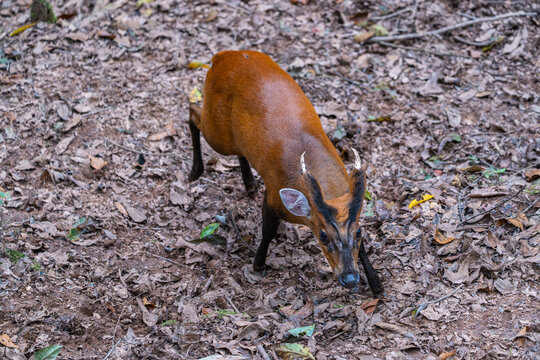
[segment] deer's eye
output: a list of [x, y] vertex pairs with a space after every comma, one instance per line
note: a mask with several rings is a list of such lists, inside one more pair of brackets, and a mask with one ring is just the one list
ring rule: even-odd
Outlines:
[[327, 234], [323, 231], [320, 232], [320, 237], [319, 237], [322, 244], [326, 246], [329, 244], [327, 243], [329, 243]]

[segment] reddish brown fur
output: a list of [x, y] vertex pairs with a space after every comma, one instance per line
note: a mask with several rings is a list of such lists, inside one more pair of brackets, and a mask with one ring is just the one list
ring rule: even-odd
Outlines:
[[[336, 150], [323, 130], [320, 120], [315, 110], [296, 82], [268, 56], [254, 51], [223, 51], [213, 57], [212, 66], [207, 75], [204, 87], [204, 100], [201, 119], [196, 124], [211, 147], [223, 155], [236, 155], [245, 157], [263, 178], [266, 187], [268, 206], [285, 221], [309, 225], [318, 238], [318, 230], [329, 225], [319, 216], [313, 214], [311, 220], [293, 215], [284, 207], [279, 195], [279, 189], [292, 188], [308, 194], [300, 170], [300, 156], [305, 151], [306, 167], [320, 184], [327, 203], [339, 210], [336, 219], [338, 227], [347, 236], [348, 229], [343, 229], [348, 218], [349, 194], [349, 176]], [[339, 254], [331, 254], [322, 246], [326, 257], [335, 270], [340, 269]], [[349, 229], [355, 231], [358, 226], [356, 219]], [[357, 251], [354, 255], [356, 271], [357, 255]]]

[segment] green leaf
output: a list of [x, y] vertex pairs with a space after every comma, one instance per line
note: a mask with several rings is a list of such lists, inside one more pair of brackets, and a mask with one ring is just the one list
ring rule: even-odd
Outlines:
[[496, 176], [505, 172], [507, 170], [504, 168], [499, 169], [495, 168], [489, 168], [483, 171], [483, 175], [484, 177], [489, 179], [492, 176]]
[[368, 29], [374, 32], [376, 36], [387, 36], [389, 33], [387, 29], [384, 26], [377, 24], [373, 25]]
[[275, 349], [276, 354], [284, 359], [288, 359], [303, 360], [307, 359], [310, 360], [316, 360], [314, 356], [310, 352], [308, 348], [301, 344], [295, 343], [289, 343], [285, 344], [281, 344], [278, 348], [277, 346]]
[[338, 123], [332, 137], [333, 137], [333, 140], [337, 140], [338, 141], [342, 139], [346, 136], [346, 132], [342, 125], [339, 123]]
[[294, 336], [297, 337], [301, 336], [303, 334], [309, 336], [313, 335], [315, 324], [312, 325], [303, 327], [301, 327], [288, 330], [289, 333]]
[[56, 359], [62, 348], [62, 346], [60, 345], [51, 345], [38, 351], [34, 354], [34, 356], [35, 360], [52, 360]]
[[364, 194], [364, 198], [369, 201], [373, 200], [372, 199], [372, 194], [366, 189]]
[[81, 233], [78, 229], [74, 228], [72, 228], [69, 230], [68, 237], [67, 235], [68, 240], [73, 241], [78, 239]]
[[365, 217], [371, 217], [375, 216], [373, 207], [374, 203], [373, 201], [370, 201], [366, 206], [364, 214]]
[[160, 324], [162, 326], [174, 325], [178, 323], [178, 321], [173, 319], [165, 321]]
[[204, 228], [201, 233], [201, 239], [206, 237], [212, 234], [217, 230], [220, 225], [220, 223], [211, 223]]
[[459, 134], [453, 133], [454, 134], [450, 134], [450, 137], [453, 141], [458, 143], [461, 142], [461, 136]]

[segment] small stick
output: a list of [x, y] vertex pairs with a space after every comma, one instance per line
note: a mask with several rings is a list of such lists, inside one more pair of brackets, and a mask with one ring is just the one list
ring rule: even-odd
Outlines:
[[256, 346], [257, 350], [261, 356], [264, 360], [271, 360], [270, 356], [268, 354], [261, 345], [258, 345]]
[[461, 55], [450, 53], [442, 53], [425, 49], [421, 48], [417, 48], [413, 47], [390, 43], [385, 41], [379, 41], [378, 43], [385, 46], [404, 49], [408, 50], [415, 51], [423, 52], [441, 57], [453, 56], [456, 57], [468, 58], [468, 56]]
[[433, 304], [441, 301], [455, 294], [464, 284], [461, 284], [449, 294], [438, 299], [426, 302], [421, 304], [416, 307], [415, 306], [416, 311], [414, 314], [414, 316], [416, 316], [430, 304]]
[[376, 16], [371, 18], [371, 20], [373, 20], [377, 21], [389, 19], [400, 15], [404, 13], [413, 10], [409, 7], [402, 9], [390, 14], [385, 15], [381, 16]]
[[479, 47], [484, 47], [489, 45], [495, 42], [497, 40], [495, 39], [490, 39], [486, 41], [482, 42], [478, 42], [470, 41], [456, 35], [454, 38], [455, 40], [468, 45]]
[[515, 193], [509, 197], [505, 199], [504, 199], [489, 209], [466, 219], [459, 224], [458, 226], [468, 223], [473, 219], [487, 214], [514, 198], [518, 195], [524, 190], [526, 186], [524, 185]]
[[108, 353], [103, 360], [105, 360], [109, 358], [109, 357], [117, 346], [124, 338], [125, 337], [123, 337], [119, 339], [112, 347]]
[[244, 240], [240, 231], [238, 227], [237, 226], [232, 213], [230, 211], [229, 214], [230, 222], [233, 228], [236, 233], [239, 240], [253, 253], [255, 253], [255, 250]]
[[128, 151], [138, 154], [140, 154], [148, 156], [178, 156], [178, 154], [170, 152], [166, 153], [155, 153], [145, 152], [130, 148], [123, 145], [117, 143], [109, 139], [105, 139], [105, 142], [111, 143], [110, 144], [125, 150]]
[[203, 288], [205, 293], [207, 291], [211, 283], [214, 278], [214, 274], [213, 276], [212, 274], [206, 283]]
[[240, 314], [240, 312], [236, 306], [234, 304], [231, 299], [227, 296], [225, 296], [226, 299], [235, 311], [236, 313]]
[[499, 15], [491, 17], [485, 17], [467, 21], [448, 26], [435, 30], [425, 32], [417, 33], [412, 33], [399, 35], [387, 36], [378, 36], [370, 38], [365, 42], [397, 41], [405, 40], [422, 38], [424, 37], [437, 35], [454, 30], [476, 24], [486, 22], [492, 22], [511, 17], [524, 16], [535, 16], [538, 14], [535, 12], [530, 12], [521, 11], [517, 12], [513, 12]]
[[[157, 255], [149, 252], [146, 253], [149, 255], [158, 258], [176, 265], [180, 267], [184, 267], [190, 269], [192, 268], [187, 265], [185, 265], [175, 261], [162, 256]], [[196, 267], [195, 269], [197, 269]]]

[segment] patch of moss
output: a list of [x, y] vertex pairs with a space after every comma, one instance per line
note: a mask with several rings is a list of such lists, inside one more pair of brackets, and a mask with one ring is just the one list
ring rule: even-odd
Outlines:
[[51, 23], [56, 23], [57, 19], [54, 13], [53, 9], [51, 5], [48, 1], [44, 0], [33, 0], [31, 8], [31, 22], [41, 21], [45, 21]]

